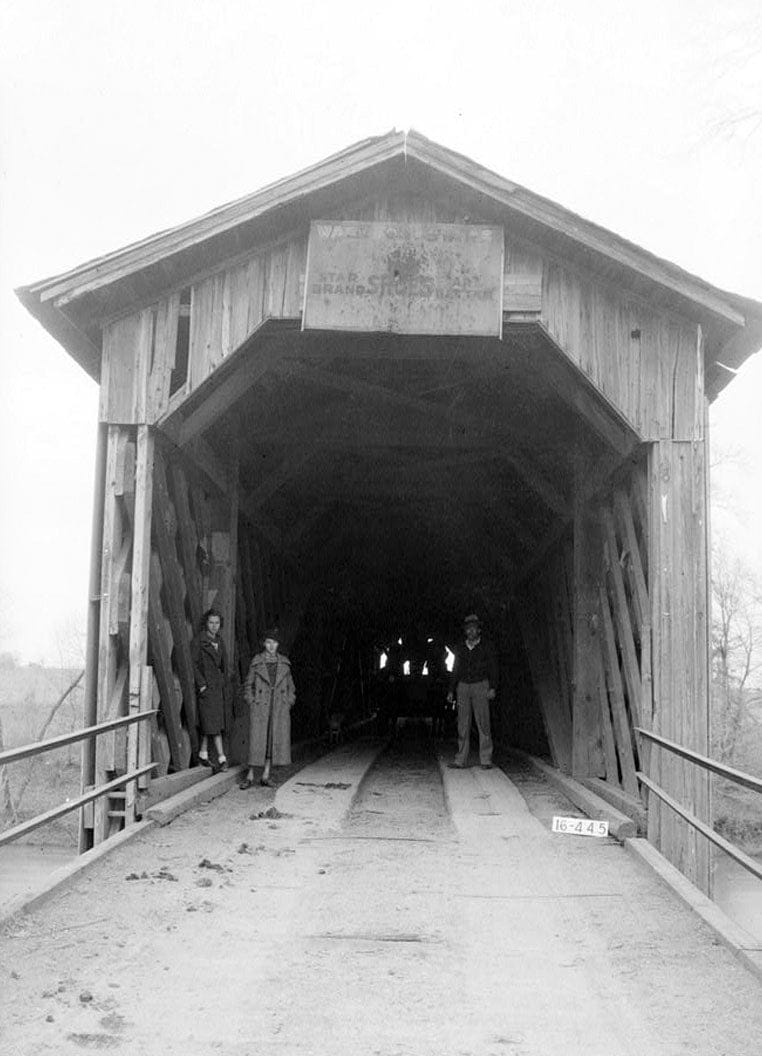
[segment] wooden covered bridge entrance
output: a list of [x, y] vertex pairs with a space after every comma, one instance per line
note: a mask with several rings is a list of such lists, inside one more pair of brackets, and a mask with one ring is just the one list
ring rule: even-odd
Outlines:
[[[302, 733], [314, 732], [319, 722], [321, 674], [349, 637], [359, 669], [368, 672], [375, 646], [411, 623], [454, 636], [463, 612], [477, 606], [499, 646], [503, 670], [495, 722], [509, 743], [540, 753], [632, 811], [642, 809], [640, 771], [702, 819], [709, 815], [707, 778], [642, 741], [638, 726], [702, 752], [707, 748], [708, 692], [707, 406], [736, 368], [762, 341], [762, 306], [720, 290], [411, 131], [365, 141], [236, 203], [19, 292], [24, 304], [101, 385], [86, 695], [90, 721], [159, 707], [159, 730], [139, 722], [123, 738], [102, 736], [85, 766], [84, 784], [98, 784], [148, 764], [165, 735], [174, 769], [190, 766], [197, 743], [190, 638], [208, 604], [221, 608], [236, 682], [241, 680], [266, 622], [278, 618], [297, 669]], [[647, 804], [649, 838], [695, 882], [706, 886], [709, 859], [704, 841], [653, 796]], [[135, 817], [146, 775], [84, 817], [84, 846], [92, 845]]]

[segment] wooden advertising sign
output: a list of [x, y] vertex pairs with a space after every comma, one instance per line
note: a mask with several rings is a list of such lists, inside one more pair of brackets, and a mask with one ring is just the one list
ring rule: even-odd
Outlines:
[[302, 329], [391, 332], [408, 334], [502, 336], [503, 253], [504, 239], [502, 227], [484, 225], [314, 221], [310, 228]]

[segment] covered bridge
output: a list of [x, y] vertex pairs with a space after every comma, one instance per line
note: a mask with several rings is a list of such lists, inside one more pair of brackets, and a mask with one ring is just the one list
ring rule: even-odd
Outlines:
[[[279, 619], [296, 666], [303, 734], [319, 728], [322, 673], [350, 662], [363, 690], [382, 644], [412, 624], [454, 638], [463, 613], [477, 606], [499, 648], [503, 673], [494, 720], [506, 742], [542, 755], [633, 813], [643, 809], [643, 773], [700, 818], [709, 817], [708, 778], [643, 741], [636, 728], [651, 729], [699, 752], [707, 749], [709, 682], [709, 594], [707, 408], [737, 367], [762, 344], [762, 305], [723, 291], [412, 131], [366, 140], [237, 202], [17, 292], [28, 309], [100, 385], [100, 423], [91, 576], [86, 694], [89, 722], [159, 707], [159, 726], [139, 722], [124, 736], [101, 737], [84, 765], [86, 786], [135, 770], [166, 742], [174, 769], [190, 766], [198, 742], [189, 641], [207, 605], [218, 606], [239, 682], [268, 620]], [[706, 842], [653, 795], [646, 804], [650, 839], [689, 876], [706, 887], [708, 854]], [[103, 839], [137, 815], [143, 777], [84, 817], [84, 847]]]

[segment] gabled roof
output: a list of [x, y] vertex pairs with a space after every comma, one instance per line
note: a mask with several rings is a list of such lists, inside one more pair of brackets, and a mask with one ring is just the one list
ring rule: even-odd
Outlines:
[[[24, 305], [95, 378], [99, 373], [101, 320], [139, 303], [146, 303], [201, 272], [263, 241], [285, 235], [337, 202], [381, 190], [404, 172], [422, 174], [433, 191], [457, 192], [478, 204], [480, 211], [510, 225], [518, 233], [642, 294], [704, 323], [716, 336], [712, 356], [722, 348], [725, 365], [736, 368], [762, 344], [762, 304], [722, 290], [593, 223], [417, 133], [392, 131], [385, 135], [364, 140], [300, 172], [188, 222], [166, 230], [53, 277], [20, 288], [17, 292]], [[716, 394], [728, 378], [719, 375], [713, 387]]]

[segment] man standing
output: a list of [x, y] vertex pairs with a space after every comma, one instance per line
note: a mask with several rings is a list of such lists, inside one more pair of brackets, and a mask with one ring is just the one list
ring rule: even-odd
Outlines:
[[481, 627], [478, 615], [470, 614], [464, 620], [464, 642], [456, 647], [448, 697], [450, 704], [457, 697], [458, 749], [455, 759], [449, 766], [458, 769], [466, 767], [469, 756], [471, 720], [473, 714], [479, 735], [480, 762], [482, 769], [491, 769], [493, 748], [490, 727], [489, 704], [494, 699], [498, 673], [496, 654], [491, 643], [481, 637]]

